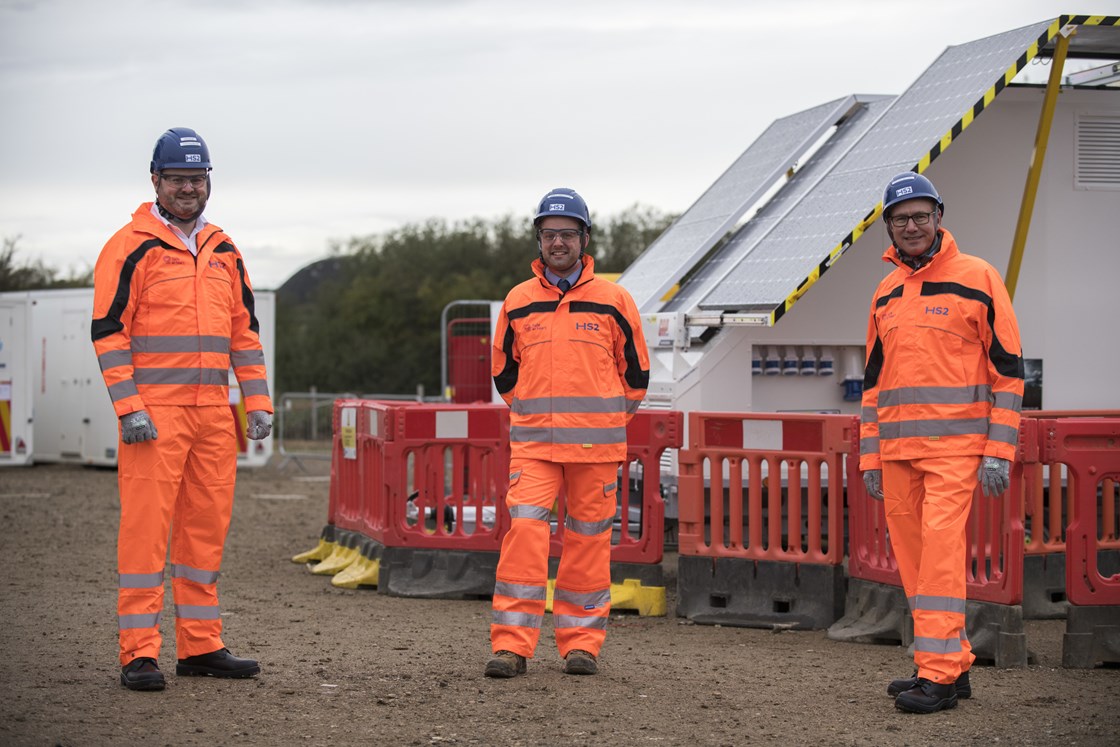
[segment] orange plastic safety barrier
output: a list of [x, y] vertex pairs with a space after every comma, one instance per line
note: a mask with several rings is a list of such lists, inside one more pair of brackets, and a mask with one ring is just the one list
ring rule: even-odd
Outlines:
[[1115, 487], [1120, 478], [1120, 418], [1077, 418], [1073, 419], [1040, 419], [1038, 423], [1041, 457], [1045, 462], [1063, 465], [1066, 469], [1071, 520], [1066, 529], [1066, 595], [1072, 604], [1087, 606], [1120, 605], [1120, 574], [1105, 577], [1098, 566], [1099, 551], [1120, 532], [1116, 522], [1118, 496]]
[[[1032, 428], [1035, 437], [1028, 440], [1021, 455], [1024, 466], [1022, 517], [1026, 534], [1025, 552], [1030, 556], [1066, 552], [1065, 529], [1070, 517], [1067, 487], [1064, 482], [1062, 465], [1042, 458], [1037, 437], [1037, 421], [1043, 419], [1092, 418], [1120, 418], [1120, 411], [1110, 410], [1080, 411], [1066, 411], [1046, 410], [1023, 413], [1023, 429]], [[1107, 549], [1120, 549], [1120, 537], [1113, 535], [1101, 537], [1101, 547]], [[1111, 511], [1112, 522], [1104, 522], [1104, 526], [1114, 526], [1115, 508], [1105, 505], [1102, 510]], [[1106, 492], [1116, 489], [1116, 482], [1108, 480], [1101, 487]]]
[[[611, 562], [654, 564], [662, 561], [664, 542], [664, 503], [660, 490], [660, 461], [665, 449], [681, 447], [683, 440], [683, 413], [678, 411], [639, 410], [627, 425], [627, 461], [621, 466], [618, 494], [621, 498], [618, 529], [612, 536]], [[557, 505], [557, 516], [550, 540], [550, 557], [559, 557], [563, 544], [563, 529], [566, 513], [564, 496], [560, 495]]]
[[[694, 412], [689, 414], [689, 447], [679, 453], [679, 550], [682, 555], [691, 555], [839, 565], [844, 558], [843, 509], [845, 462], [858, 461], [858, 417], [845, 415], [780, 414]], [[802, 468], [808, 479], [803, 485]], [[705, 478], [711, 485], [705, 491]]]

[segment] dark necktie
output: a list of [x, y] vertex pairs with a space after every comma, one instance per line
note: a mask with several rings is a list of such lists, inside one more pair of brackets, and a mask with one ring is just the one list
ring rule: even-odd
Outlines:
[[566, 293], [570, 289], [571, 285], [567, 279], [562, 279], [558, 282], [557, 286], [562, 293]]

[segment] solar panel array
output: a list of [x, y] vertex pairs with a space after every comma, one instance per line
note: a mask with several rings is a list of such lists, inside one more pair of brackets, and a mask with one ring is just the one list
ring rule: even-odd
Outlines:
[[736, 222], [824, 133], [854, 105], [853, 96], [832, 101], [775, 121], [717, 180], [711, 187], [628, 267], [618, 280], [631, 294], [641, 311], [656, 310], [663, 296]]

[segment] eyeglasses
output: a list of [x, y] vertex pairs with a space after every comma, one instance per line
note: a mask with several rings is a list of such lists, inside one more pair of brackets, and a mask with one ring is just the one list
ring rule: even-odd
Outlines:
[[904, 228], [911, 219], [916, 226], [921, 226], [926, 225], [937, 211], [936, 209], [928, 212], [919, 212], [908, 215], [903, 214], [897, 215], [892, 215], [889, 219], [890, 224], [894, 227], [899, 228]]
[[176, 189], [182, 188], [188, 183], [194, 188], [198, 189], [204, 186], [207, 182], [208, 176], [204, 175], [196, 176], [168, 175], [161, 175], [160, 179]]
[[538, 231], [537, 236], [540, 242], [544, 244], [551, 244], [556, 238], [560, 238], [563, 243], [569, 244], [574, 242], [583, 236], [584, 232], [581, 230], [565, 229], [567, 230], [542, 230]]

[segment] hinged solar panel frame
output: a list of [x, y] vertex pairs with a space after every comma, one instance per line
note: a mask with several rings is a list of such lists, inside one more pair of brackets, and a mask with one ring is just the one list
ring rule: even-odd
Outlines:
[[829, 172], [697, 305], [701, 310], [722, 310], [759, 315], [758, 322], [773, 326], [881, 214], [881, 190], [892, 175], [910, 169], [921, 172], [955, 140], [1030, 60], [1060, 31], [1068, 16], [948, 48], [889, 108]]
[[855, 99], [857, 104], [837, 126], [836, 130], [774, 196], [722, 247], [697, 271], [660, 310], [667, 311], [690, 311], [737, 266], [783, 219], [788, 213], [808, 195], [832, 168], [867, 131], [891, 104], [893, 96], [856, 95]]
[[847, 96], [774, 121], [708, 189], [625, 270], [618, 280], [633, 296], [639, 310], [643, 312], [656, 311], [661, 304], [660, 300], [736, 223], [749, 208], [759, 201], [820, 138], [856, 104], [854, 96]]

